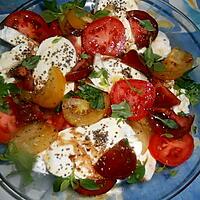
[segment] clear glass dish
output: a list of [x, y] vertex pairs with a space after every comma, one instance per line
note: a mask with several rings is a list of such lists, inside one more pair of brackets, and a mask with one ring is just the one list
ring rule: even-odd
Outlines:
[[[198, 146], [189, 160], [180, 166], [173, 169], [178, 171], [177, 176], [171, 177], [168, 172], [156, 173], [153, 177], [151, 181], [135, 185], [128, 185], [125, 183], [119, 183], [112, 191], [104, 195], [99, 199], [110, 199], [108, 200], [122, 199], [126, 200], [133, 199], [134, 194], [134, 200], [140, 199], [157, 200], [170, 199], [178, 194], [188, 186], [200, 173], [200, 149]], [[146, 10], [154, 16], [158, 22], [160, 30], [166, 33], [170, 39], [172, 47], [179, 47], [192, 53], [194, 57], [200, 56], [200, 30], [183, 14], [178, 10], [164, 1], [164, 0], [142, 0], [138, 3], [141, 10]], [[34, 174], [34, 182], [25, 188], [20, 186], [19, 177], [17, 176], [6, 176], [13, 171], [13, 166], [7, 164], [2, 162], [0, 165], [0, 185], [4, 188], [15, 198], [21, 200], [29, 199], [34, 200], [48, 200], [53, 199], [57, 200], [74, 199], [83, 199], [72, 191], [68, 191], [56, 194], [52, 192], [52, 177], [38, 174]], [[40, 13], [44, 8], [41, 0], [32, 0], [20, 7], [16, 10], [28, 9]], [[191, 108], [191, 112], [195, 114], [195, 123], [198, 128], [200, 128], [200, 105], [195, 107]], [[200, 82], [200, 69], [198, 68], [191, 73], [194, 79]], [[5, 51], [8, 47], [2, 42], [0, 42], [0, 52]], [[87, 8], [91, 9], [94, 4], [92, 0], [87, 2]], [[195, 141], [199, 142], [200, 132], [195, 135]], [[0, 146], [0, 150], [3, 150], [4, 146]], [[86, 199], [97, 199], [95, 198], [83, 198]], [[60, 0], [59, 2], [64, 2]]]

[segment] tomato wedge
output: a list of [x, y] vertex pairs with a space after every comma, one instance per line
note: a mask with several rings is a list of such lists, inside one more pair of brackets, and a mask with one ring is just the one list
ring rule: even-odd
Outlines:
[[103, 179], [99, 179], [101, 180], [97, 180], [95, 181], [97, 185], [101, 186], [100, 187], [99, 189], [93, 190], [86, 189], [82, 187], [81, 186], [80, 184], [79, 187], [75, 189], [75, 191], [82, 195], [87, 196], [94, 196], [103, 194], [107, 192], [115, 185], [116, 181], [117, 180]]
[[149, 145], [149, 150], [153, 157], [158, 161], [165, 165], [173, 167], [177, 166], [181, 164], [187, 160], [192, 154], [194, 148], [194, 144], [193, 137], [189, 134], [184, 135], [183, 137], [178, 139], [172, 138], [166, 138], [166, 137], [156, 133], [151, 136], [151, 137]]
[[[136, 44], [139, 49], [144, 47], [148, 47], [151, 41], [152, 41], [157, 37], [158, 31], [158, 25], [155, 19], [146, 12], [141, 10], [133, 10], [127, 12], [127, 18], [130, 24], [133, 35], [134, 35], [135, 41]], [[147, 22], [148, 23], [150, 22], [152, 26], [153, 29], [150, 31], [141, 24], [145, 23]]]
[[111, 148], [101, 156], [101, 157], [97, 162], [94, 167], [94, 168], [102, 177], [110, 179], [124, 179], [132, 174], [136, 167], [136, 156], [132, 149], [129, 145], [125, 139], [119, 141], [115, 146]]
[[49, 37], [49, 30], [48, 25], [41, 16], [34, 12], [27, 10], [20, 10], [22, 11], [17, 11], [13, 13], [10, 14], [5, 20], [5, 25], [11, 27], [15, 29], [36, 41], [40, 43], [42, 41], [48, 37]]
[[107, 16], [108, 17], [103, 17], [94, 21], [90, 24], [84, 29], [82, 37], [82, 41], [83, 47], [87, 53], [93, 55], [97, 53], [104, 55], [117, 56], [121, 54], [124, 49], [125, 45], [125, 29], [121, 21], [115, 17], [111, 17]]
[[139, 120], [147, 116], [148, 112], [148, 111], [153, 105], [156, 95], [155, 89], [153, 85], [149, 82], [140, 80], [129, 79], [127, 80], [120, 80], [115, 83], [111, 89], [110, 96], [111, 104], [118, 104], [124, 101], [127, 101], [130, 105], [133, 116], [132, 116], [127, 119], [132, 120]]
[[16, 132], [17, 128], [16, 121], [16, 119], [14, 115], [10, 115], [2, 112], [0, 112], [0, 143], [6, 144], [7, 143], [12, 139], [14, 135], [13, 133]]
[[63, 34], [58, 21], [56, 20], [52, 21], [49, 25], [49, 32], [51, 37], [56, 36], [62, 36]]

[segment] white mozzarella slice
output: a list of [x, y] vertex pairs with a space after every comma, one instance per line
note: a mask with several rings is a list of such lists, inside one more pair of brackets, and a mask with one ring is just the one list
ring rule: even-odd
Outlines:
[[118, 123], [116, 119], [112, 118], [104, 118], [98, 122], [89, 126], [65, 129], [59, 133], [59, 139], [52, 144], [46, 151], [44, 156], [44, 160], [46, 165], [47, 170], [51, 173], [57, 176], [65, 177], [70, 176], [74, 168], [75, 176], [79, 178], [86, 178], [95, 176], [93, 166], [106, 150], [112, 147], [122, 139], [127, 138], [131, 147], [133, 148], [137, 156], [141, 155], [142, 149], [142, 143], [138, 139], [135, 132], [133, 130], [126, 122], [120, 122]]
[[55, 36], [57, 37], [52, 37], [47, 39], [42, 42], [36, 54], [41, 56], [41, 58], [33, 72], [34, 82], [36, 86], [37, 89], [41, 89], [44, 85], [45, 81], [49, 80], [48, 79], [48, 72], [51, 67], [56, 66], [61, 70], [64, 76], [75, 66], [77, 57], [76, 55], [76, 51], [74, 47], [71, 42], [67, 39], [63, 37], [59, 37]]
[[0, 71], [4, 73], [8, 72], [11, 69], [17, 66], [22, 63], [23, 60], [27, 58], [27, 56], [31, 55], [33, 50], [33, 46], [29, 46], [26, 44], [20, 44], [15, 47], [10, 50], [12, 51], [9, 51], [5, 52], [0, 55]]
[[64, 94], [66, 94], [71, 91], [74, 91], [75, 85], [75, 83], [73, 82], [67, 82], [65, 85], [65, 89]]
[[152, 156], [149, 151], [148, 149], [145, 153], [146, 154], [141, 155], [139, 158], [140, 161], [144, 164], [145, 164], [145, 171], [144, 180], [149, 181], [152, 177], [155, 172], [156, 168], [156, 161]]
[[100, 54], [96, 54], [94, 59], [93, 68], [94, 66], [94, 71], [98, 73], [100, 71], [103, 69], [103, 70], [107, 71], [108, 77], [108, 79], [105, 84], [104, 82], [106, 81], [101, 81], [104, 79], [103, 75], [99, 77], [96, 78], [90, 77], [90, 79], [95, 86], [107, 92], [108, 92], [112, 89], [111, 88], [115, 82], [121, 79], [125, 79], [130, 78], [134, 79], [143, 80], [147, 81], [147, 78], [142, 73], [135, 69], [123, 63], [118, 59], [109, 58], [103, 59]]
[[44, 161], [44, 156], [46, 152], [44, 151], [40, 153], [39, 153], [36, 159], [36, 161], [33, 167], [32, 171], [43, 174], [48, 174], [48, 172], [46, 168], [46, 165]]
[[153, 52], [154, 53], [160, 56], [162, 57], [160, 58], [164, 58], [168, 56], [168, 55], [171, 51], [170, 41], [169, 40], [166, 34], [160, 31], [159, 30], [158, 35], [154, 41], [153, 41], [151, 45]]
[[14, 46], [16, 46], [20, 44], [27, 44], [31, 43], [33, 45], [38, 46], [38, 43], [34, 41], [18, 31], [10, 27], [4, 26], [4, 28], [0, 30], [0, 38], [5, 41], [9, 43]]

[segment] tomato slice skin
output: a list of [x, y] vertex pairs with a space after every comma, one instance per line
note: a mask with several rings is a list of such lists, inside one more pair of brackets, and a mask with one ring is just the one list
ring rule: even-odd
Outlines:
[[49, 30], [48, 25], [41, 16], [34, 12], [27, 10], [20, 10], [22, 11], [17, 11], [13, 13], [10, 14], [5, 20], [5, 25], [11, 27], [15, 29], [36, 41], [40, 43], [42, 41], [48, 37], [49, 37]]
[[[132, 30], [133, 36], [134, 34], [135, 42], [136, 44], [139, 49], [144, 47], [148, 47], [151, 41], [152, 41], [157, 37], [158, 31], [158, 25], [155, 19], [146, 12], [141, 10], [133, 10], [127, 12], [127, 18], [130, 24]], [[149, 31], [140, 25], [140, 24], [139, 20], [149, 20], [155, 30], [153, 31]]]
[[125, 47], [125, 29], [121, 21], [114, 17], [110, 17], [108, 15], [107, 17], [103, 17], [94, 21], [85, 28], [82, 35], [82, 42], [84, 50], [89, 54], [93, 55], [97, 53], [99, 53], [103, 55], [116, 56], [120, 55], [124, 49]]
[[94, 181], [97, 183], [95, 184], [102, 186], [99, 189], [95, 190], [89, 190], [84, 188], [79, 185], [79, 187], [75, 189], [75, 191], [82, 195], [87, 196], [94, 196], [103, 194], [107, 192], [115, 185], [116, 181], [116, 180], [105, 179], [102, 179]]
[[164, 119], [169, 119], [173, 120], [177, 123], [178, 127], [177, 129], [171, 129], [163, 125], [163, 123], [155, 119], [150, 115], [151, 116], [149, 120], [150, 122], [151, 127], [153, 130], [153, 131], [158, 133], [161, 135], [167, 133], [172, 134], [174, 138], [180, 138], [187, 134], [191, 132], [191, 128], [194, 120], [194, 116], [190, 115], [182, 116], [178, 115], [172, 110], [164, 108], [153, 108], [151, 111], [151, 113]]
[[190, 134], [186, 134], [181, 138], [177, 139], [173, 138], [166, 138], [166, 137], [156, 133], [151, 136], [149, 146], [149, 150], [152, 156], [158, 161], [165, 165], [173, 167], [177, 166], [181, 164], [187, 160], [192, 155], [194, 147], [194, 142], [193, 138]]
[[50, 35], [51, 37], [56, 36], [62, 36], [63, 34], [58, 21], [56, 20], [52, 21], [49, 25], [49, 29]]
[[102, 177], [110, 179], [124, 179], [132, 174], [136, 167], [136, 156], [131, 147], [127, 144], [125, 139], [123, 139], [114, 146], [104, 153], [94, 166], [94, 168]]
[[138, 70], [144, 74], [148, 77], [152, 76], [151, 75], [149, 68], [147, 67], [141, 57], [137, 52], [138, 51], [131, 49], [133, 50], [131, 50], [122, 57], [122, 62], [136, 69], [137, 70]]
[[137, 121], [143, 118], [148, 115], [148, 111], [153, 105], [156, 95], [155, 89], [153, 85], [149, 82], [140, 80], [128, 79], [126, 80], [120, 80], [116, 82], [113, 86], [111, 90], [110, 95], [111, 104], [118, 104], [122, 102], [123, 101], [127, 101], [130, 105], [133, 116], [132, 116], [127, 119], [131, 120], [135, 120]]

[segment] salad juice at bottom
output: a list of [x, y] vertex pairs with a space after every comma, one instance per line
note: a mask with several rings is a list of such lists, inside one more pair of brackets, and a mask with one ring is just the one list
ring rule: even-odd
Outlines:
[[165, 33], [159, 31], [158, 24], [154, 18], [146, 12], [139, 9], [136, 1], [97, 1], [92, 12], [84, 11], [84, 1], [66, 2], [59, 6], [53, 1], [43, 1], [46, 8], [40, 15], [28, 10], [17, 11], [11, 14], [5, 19], [4, 27], [0, 32], [0, 38], [11, 44], [13, 48], [9, 51], [2, 53], [0, 60], [0, 83], [2, 90], [0, 94], [0, 143], [8, 145], [5, 153], [1, 155], [0, 159], [15, 164], [16, 170], [22, 174], [22, 181], [29, 184], [32, 180], [32, 171], [46, 175], [50, 174], [56, 178], [53, 186], [54, 192], [63, 191], [70, 187], [82, 195], [93, 196], [103, 194], [112, 189], [118, 180], [123, 180], [130, 184], [134, 184], [151, 179], [156, 170], [156, 164], [161, 163], [163, 169], [169, 167], [175, 167], [185, 162], [192, 154], [194, 147], [194, 139], [191, 134], [194, 118], [189, 112], [189, 105], [198, 102], [199, 84], [190, 79], [187, 73], [195, 67], [194, 59], [190, 53], [176, 47], [171, 49], [170, 40]]

